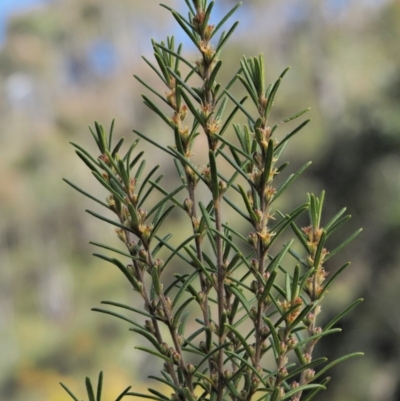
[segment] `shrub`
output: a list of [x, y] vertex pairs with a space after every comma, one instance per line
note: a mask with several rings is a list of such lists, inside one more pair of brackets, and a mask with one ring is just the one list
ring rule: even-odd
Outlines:
[[[211, 26], [210, 19], [214, 3], [207, 0], [185, 0], [189, 12], [187, 18], [165, 5], [199, 53], [194, 64], [182, 52], [182, 45], [176, 46], [173, 36], [160, 43], [152, 41], [155, 63], [143, 58], [166, 87], [166, 93], [161, 93], [137, 77], [153, 96], [142, 95], [145, 105], [165, 123], [165, 133], [170, 132], [170, 146], [164, 146], [156, 138], [134, 131], [138, 138], [121, 157], [123, 139], [113, 144], [114, 121], [107, 135], [101, 124], [96, 122], [91, 132], [100, 153], [98, 158], [75, 143], [76, 152], [108, 194], [105, 202], [66, 180], [72, 187], [106, 208], [115, 218], [88, 211], [93, 216], [113, 226], [126, 250], [119, 250], [104, 244], [92, 243], [112, 253], [94, 255], [118, 267], [144, 306], [144, 310], [112, 301], [102, 302], [116, 309], [93, 309], [128, 321], [132, 332], [148, 341], [149, 347], [135, 347], [163, 363], [160, 375], [152, 378], [171, 389], [165, 394], [149, 387], [149, 394], [139, 394], [126, 389], [117, 399], [133, 396], [161, 401], [174, 400], [204, 400], [221, 401], [229, 398], [234, 401], [257, 400], [275, 401], [288, 399], [308, 401], [325, 388], [330, 378], [325, 375], [331, 366], [361, 353], [354, 353], [330, 362], [324, 357], [314, 358], [314, 348], [321, 338], [341, 331], [334, 325], [362, 300], [356, 300], [322, 328], [317, 323], [324, 297], [335, 280], [350, 264], [345, 264], [328, 279], [326, 263], [358, 234], [360, 229], [332, 250], [329, 246], [330, 238], [349, 218], [343, 209], [327, 222], [323, 222], [324, 192], [319, 197], [309, 193], [304, 203], [289, 212], [280, 210], [278, 199], [310, 164], [306, 164], [295, 173], [285, 176], [288, 163], [280, 161], [285, 145], [311, 120], [305, 120], [285, 136], [278, 133], [287, 123], [302, 116], [310, 109], [306, 109], [273, 124], [271, 114], [278, 89], [288, 69], [284, 70], [274, 84], [266, 85], [264, 57], [242, 58], [239, 69], [226, 86], [220, 84], [221, 52], [237, 26], [237, 21], [226, 31], [220, 31], [239, 5], [235, 7], [217, 24]], [[157, 172], [159, 165], [146, 170], [146, 163], [137, 147], [140, 138], [160, 149], [174, 161], [180, 184], [174, 189], [165, 189]], [[172, 233], [160, 235], [160, 228], [170, 227], [177, 232], [180, 226], [171, 224], [170, 214], [175, 209], [189, 219], [192, 234], [177, 246], [172, 243]], [[193, 160], [194, 146], [200, 135], [207, 139], [206, 166], [198, 166]], [[100, 373], [96, 397], [90, 380], [86, 379], [88, 401], [101, 401], [102, 373]], [[247, 91], [245, 98], [237, 99], [231, 92], [231, 86], [238, 83]], [[247, 119], [247, 124], [233, 123], [234, 118], [241, 113]], [[120, 310], [138, 315], [144, 319], [121, 315]], [[298, 218], [308, 219], [307, 226], [300, 228]], [[184, 274], [178, 274], [176, 265], [185, 264]], [[79, 400], [67, 387], [62, 385], [74, 400]], [[186, 329], [188, 321], [193, 330]], [[291, 230], [293, 239], [286, 234]]]

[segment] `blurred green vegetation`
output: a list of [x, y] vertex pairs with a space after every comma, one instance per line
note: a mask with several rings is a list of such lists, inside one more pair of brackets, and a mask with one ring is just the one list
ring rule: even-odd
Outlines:
[[[64, 177], [105, 197], [67, 142], [74, 141], [94, 150], [86, 126], [96, 119], [108, 125], [115, 116], [117, 134], [133, 141], [133, 127], [167, 144], [170, 139], [159, 123], [141, 103], [142, 88], [132, 77], [133, 72], [147, 80], [156, 79], [139, 56], [151, 56], [150, 37], [163, 40], [167, 34], [179, 33], [169, 14], [155, 2], [142, 0], [65, 0], [55, 1], [15, 16], [9, 21], [7, 39], [0, 51], [0, 165], [2, 180], [0, 187], [0, 242], [1, 256], [0, 285], [0, 398], [9, 401], [68, 400], [57, 382], [62, 381], [83, 394], [83, 379], [86, 374], [94, 378], [103, 368], [108, 396], [115, 396], [130, 383], [138, 390], [146, 390], [146, 376], [159, 366], [133, 348], [137, 340], [121, 322], [89, 311], [105, 299], [126, 302], [136, 301], [122, 277], [107, 264], [94, 259], [89, 241], [116, 242], [108, 227], [84, 213], [84, 209], [94, 206], [60, 180]], [[337, 312], [350, 300], [363, 296], [365, 303], [342, 322], [344, 333], [319, 344], [318, 352], [331, 357], [351, 351], [365, 351], [366, 357], [348, 363], [333, 371], [330, 390], [318, 398], [331, 401], [395, 401], [400, 399], [400, 321], [398, 314], [400, 299], [400, 153], [400, 3], [396, 0], [299, 1], [247, 0], [235, 17], [243, 21], [223, 56], [227, 78], [237, 70], [239, 58], [264, 52], [268, 65], [268, 78], [272, 82], [288, 64], [292, 69], [282, 86], [274, 111], [275, 119], [311, 105], [313, 121], [286, 152], [294, 171], [297, 165], [313, 159], [313, 165], [294, 188], [294, 197], [305, 200], [305, 192], [327, 190], [327, 208], [333, 213], [345, 205], [353, 216], [350, 226], [364, 228], [364, 234], [347, 249], [342, 259], [328, 266], [333, 272], [346, 258], [354, 263], [352, 268], [327, 298], [324, 308], [327, 314]], [[217, 0], [217, 13], [231, 6], [237, 1]], [[185, 7], [182, 0], [164, 2], [175, 7]], [[159, 157], [152, 150], [147, 156], [149, 164]], [[165, 174], [174, 172], [166, 160]]]

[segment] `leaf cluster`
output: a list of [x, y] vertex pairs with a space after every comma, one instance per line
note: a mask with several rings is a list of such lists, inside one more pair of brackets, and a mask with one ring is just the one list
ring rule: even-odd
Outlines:
[[[138, 138], [121, 157], [123, 139], [113, 142], [114, 121], [107, 134], [102, 124], [96, 123], [91, 132], [100, 154], [97, 158], [75, 143], [76, 152], [108, 194], [106, 200], [99, 199], [67, 180], [69, 185], [107, 209], [113, 218], [88, 210], [89, 214], [113, 226], [125, 249], [121, 250], [99, 243], [92, 244], [113, 253], [114, 257], [98, 253], [93, 255], [114, 265], [121, 271], [144, 304], [144, 310], [111, 301], [102, 303], [115, 309], [97, 308], [92, 309], [129, 322], [132, 332], [148, 341], [149, 345], [135, 347], [159, 359], [163, 367], [160, 375], [150, 377], [170, 388], [168, 395], [149, 387], [149, 394], [124, 391], [120, 397], [133, 396], [161, 401], [176, 400], [248, 401], [311, 400], [331, 379], [324, 374], [334, 365], [361, 353], [350, 354], [333, 361], [313, 357], [314, 348], [321, 338], [339, 332], [335, 324], [362, 300], [355, 301], [322, 328], [317, 323], [323, 298], [334, 281], [350, 264], [345, 264], [328, 280], [326, 262], [358, 235], [360, 230], [331, 250], [328, 239], [349, 219], [344, 208], [327, 223], [323, 223], [324, 192], [319, 197], [310, 193], [303, 204], [290, 211], [282, 212], [277, 201], [310, 164], [306, 164], [297, 171], [277, 181], [275, 177], [283, 175], [288, 163], [280, 161], [285, 145], [311, 121], [306, 120], [282, 136], [277, 130], [306, 113], [309, 109], [302, 110], [283, 120], [271, 124], [271, 112], [287, 67], [273, 84], [266, 84], [266, 70], [264, 56], [241, 59], [239, 71], [224, 88], [219, 81], [222, 64], [221, 51], [237, 26], [237, 21], [225, 31], [220, 32], [239, 5], [235, 7], [216, 25], [210, 23], [214, 2], [205, 0], [185, 0], [188, 8], [187, 17], [166, 6], [198, 51], [198, 59], [192, 63], [182, 54], [183, 44], [176, 45], [173, 36], [159, 43], [152, 41], [155, 63], [143, 58], [167, 88], [162, 94], [140, 78], [136, 77], [153, 96], [143, 95], [143, 101], [165, 124], [171, 135], [171, 144], [165, 147], [145, 134], [134, 131]], [[181, 184], [170, 192], [161, 185], [163, 175], [157, 173], [159, 165], [147, 170], [143, 153], [136, 150], [140, 138], [162, 150], [173, 159]], [[161, 237], [157, 233], [175, 207], [190, 219], [192, 234], [176, 247], [171, 241], [173, 232]], [[194, 144], [199, 135], [205, 135], [208, 143], [206, 166], [197, 166], [192, 160]], [[245, 235], [222, 218], [229, 209], [251, 229]], [[247, 95], [239, 100], [229, 91], [233, 84], [242, 85]], [[209, 202], [198, 201], [199, 182], [204, 183], [209, 193]], [[188, 266], [186, 274], [178, 274], [173, 270], [176, 259]], [[245, 114], [247, 125], [232, 123], [237, 113]], [[308, 225], [300, 228], [296, 220], [307, 213]], [[93, 394], [91, 383], [87, 381], [89, 401], [100, 401]], [[174, 273], [175, 280], [164, 289], [165, 277]], [[148, 197], [155, 190], [160, 200], [152, 205]], [[229, 176], [221, 172], [223, 163], [230, 166]], [[293, 238], [287, 241], [284, 231], [292, 229]], [[164, 261], [158, 254], [162, 248], [169, 254]], [[143, 316], [144, 322], [139, 321], [135, 315]], [[214, 46], [213, 41], [218, 32], [219, 37]], [[198, 317], [190, 318], [195, 309]]]

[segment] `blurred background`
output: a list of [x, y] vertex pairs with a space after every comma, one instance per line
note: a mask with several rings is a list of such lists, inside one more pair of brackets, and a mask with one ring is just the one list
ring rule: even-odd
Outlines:
[[[131, 75], [136, 74], [152, 83], [156, 78], [142, 60], [141, 55], [151, 57], [150, 37], [163, 41], [167, 34], [176, 34], [190, 54], [194, 49], [181, 34], [169, 13], [152, 0], [0, 0], [0, 255], [0, 399], [11, 401], [63, 401], [69, 399], [57, 382], [62, 381], [82, 397], [84, 393], [84, 375], [95, 377], [103, 368], [108, 399], [112, 399], [129, 384], [138, 392], [149, 386], [146, 377], [159, 365], [133, 350], [136, 340], [124, 323], [89, 311], [104, 299], [132, 302], [133, 296], [123, 278], [110, 266], [93, 258], [90, 240], [107, 243], [114, 241], [112, 229], [83, 212], [93, 204], [66, 185], [62, 176], [105, 197], [68, 142], [74, 141], [95, 152], [87, 126], [97, 119], [106, 126], [116, 117], [116, 135], [126, 137], [129, 143], [134, 140], [132, 128], [147, 133], [157, 140], [170, 141], [161, 124], [142, 104], [140, 94], [144, 91]], [[349, 235], [358, 227], [364, 227], [364, 233], [344, 251], [337, 263], [353, 260], [352, 266], [340, 281], [334, 295], [326, 299], [326, 313], [336, 313], [355, 298], [364, 297], [366, 301], [342, 321], [343, 333], [326, 339], [318, 345], [318, 353], [334, 358], [347, 352], [364, 351], [367, 356], [343, 364], [332, 371], [330, 389], [317, 399], [333, 401], [396, 401], [400, 399], [400, 91], [400, 2], [396, 0], [245, 0], [236, 17], [241, 23], [221, 58], [235, 61], [224, 66], [228, 77], [237, 70], [240, 57], [265, 53], [268, 80], [272, 82], [287, 65], [292, 67], [276, 100], [275, 117], [289, 115], [310, 105], [312, 122], [292, 143], [285, 155], [296, 166], [313, 159], [313, 164], [293, 189], [303, 200], [306, 192], [327, 191], [327, 217], [346, 205], [353, 218], [344, 231]], [[229, 0], [217, 0], [214, 21], [237, 2]], [[186, 14], [184, 0], [164, 0]], [[149, 165], [154, 162], [148, 152]]]

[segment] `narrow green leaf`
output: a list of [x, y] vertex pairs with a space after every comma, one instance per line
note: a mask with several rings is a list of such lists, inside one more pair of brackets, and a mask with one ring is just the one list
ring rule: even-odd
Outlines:
[[107, 204], [93, 196], [83, 190], [68, 180], [64, 178], [63, 177], [63, 181], [64, 181], [73, 188], [77, 191], [89, 198], [93, 200], [103, 206], [109, 209], [109, 207]]
[[[181, 61], [189, 67], [191, 71], [195, 71], [197, 74], [197, 68], [193, 65], [185, 58], [178, 53], [160, 44], [156, 43], [155, 45], [165, 51], [174, 56], [176, 59]], [[177, 72], [177, 68], [176, 63], [174, 67], [174, 72]], [[172, 68], [172, 66], [169, 67]]]
[[251, 308], [247, 300], [243, 294], [240, 289], [233, 285], [231, 285], [230, 284], [229, 289], [235, 296], [238, 299], [245, 309], [248, 315], [250, 315], [250, 312]]
[[199, 50], [201, 51], [199, 42], [198, 35], [192, 31], [193, 27], [189, 22], [174, 10], [164, 5], [161, 6], [163, 6], [171, 11], [172, 14], [177, 21], [181, 27], [185, 32], [187, 35]]
[[140, 328], [130, 328], [129, 330], [136, 333], [141, 335], [147, 339], [154, 347], [156, 349], [160, 352], [162, 352], [161, 346], [157, 340], [152, 334], [145, 330]]
[[[336, 225], [335, 224], [346, 211], [347, 209], [348, 208], [344, 207], [326, 224], [325, 225], [324, 227], [328, 234], [332, 226]], [[347, 216], [345, 217], [349, 218], [352, 216]]]
[[190, 311], [184, 311], [177, 327], [178, 334], [184, 337], [186, 325], [190, 314]]
[[319, 267], [321, 260], [322, 255], [322, 251], [323, 251], [326, 239], [326, 232], [327, 231], [323, 230], [322, 234], [318, 243], [314, 259], [314, 267], [317, 269]]
[[162, 112], [158, 106], [150, 100], [147, 96], [143, 95], [142, 96], [143, 100], [144, 98], [144, 103], [153, 111], [160, 117], [161, 117], [164, 122], [169, 126], [174, 129], [174, 125], [166, 115]]
[[179, 301], [181, 297], [184, 293], [188, 287], [197, 276], [198, 276], [199, 272], [199, 271], [196, 270], [196, 271], [192, 273], [189, 277], [183, 281], [183, 284], [174, 298], [172, 304], [172, 309], [176, 306]]
[[281, 125], [281, 124], [289, 122], [299, 117], [307, 112], [312, 109], [309, 106], [308, 108], [301, 110], [303, 111], [298, 112], [291, 116], [279, 122], [277, 125]]
[[[160, 144], [160, 143], [153, 140], [148, 136], [139, 132], [140, 131], [134, 130], [133, 131], [134, 133], [140, 137], [144, 139], [151, 144], [162, 150], [166, 153], [170, 155], [170, 156], [174, 156], [174, 154], [169, 150], [165, 147]], [[170, 125], [172, 128], [174, 127], [170, 124]]]
[[[199, 103], [201, 103], [201, 97], [198, 96], [195, 91], [194, 88], [191, 88], [176, 72], [171, 69], [169, 69], [169, 71], [174, 77], [177, 81], [193, 98], [195, 100]], [[188, 98], [188, 97], [185, 92], [186, 98]]]
[[291, 323], [289, 331], [290, 330], [292, 330], [298, 326], [308, 314], [315, 306], [314, 304], [309, 304], [304, 307], [293, 322]]
[[295, 268], [292, 281], [291, 292], [291, 301], [293, 302], [299, 295], [299, 285], [300, 269], [299, 265], [296, 265]]
[[109, 219], [102, 216], [94, 212], [89, 210], [85, 210], [86, 212], [95, 217], [110, 224], [128, 231], [133, 232], [131, 228], [123, 225], [123, 224], [120, 223]]
[[180, 93], [181, 93], [184, 100], [194, 117], [202, 126], [205, 126], [206, 122], [199, 112], [193, 104], [187, 94], [182, 90]]
[[311, 341], [318, 340], [322, 337], [332, 334], [338, 333], [342, 331], [342, 329], [338, 328], [334, 329], [325, 330], [322, 332], [308, 337], [303, 340], [298, 342], [295, 347], [299, 347], [301, 349], [302, 346], [310, 342]]
[[265, 108], [264, 115], [265, 118], [268, 119], [273, 103], [274, 99], [281, 82], [282, 78], [279, 78], [275, 83], [272, 89], [270, 94], [267, 99], [267, 103]]
[[318, 358], [307, 364], [299, 366], [298, 368], [291, 371], [289, 373], [285, 378], [286, 381], [290, 378], [294, 377], [302, 373], [304, 370], [309, 369], [310, 369], [319, 365], [326, 362], [328, 359], [325, 357], [320, 357], [322, 358]]
[[293, 243], [293, 240], [291, 240], [285, 245], [284, 246], [282, 250], [276, 255], [268, 266], [266, 271], [270, 273], [274, 272], [276, 268], [280, 265], [283, 259], [289, 250]]
[[211, 189], [213, 197], [214, 203], [218, 200], [220, 196], [219, 192], [218, 177], [217, 166], [214, 151], [210, 150], [209, 151], [209, 161], [210, 165], [211, 181]]
[[185, 310], [188, 305], [196, 298], [194, 297], [190, 297], [181, 305], [175, 313], [172, 324], [173, 327], [178, 328], [178, 326], [180, 322], [180, 317]]
[[283, 138], [275, 148], [276, 151], [282, 146], [293, 136], [297, 133], [308, 124], [311, 120], [310, 118], [302, 123], [296, 128]]
[[213, 68], [213, 69], [207, 82], [206, 90], [211, 90], [213, 86], [218, 73], [222, 65], [222, 60], [218, 60], [218, 61]]
[[247, 195], [242, 186], [238, 185], [238, 187], [240, 191], [244, 202], [250, 218], [255, 225], [258, 221], [258, 219], [253, 210]]
[[121, 138], [117, 144], [114, 148], [111, 154], [112, 157], [114, 158], [117, 154], [121, 147], [124, 141], [124, 138]]
[[266, 302], [265, 301], [269, 295], [271, 289], [274, 283], [274, 281], [277, 275], [277, 273], [276, 271], [272, 271], [266, 283], [262, 294], [260, 298], [261, 301], [264, 302]]
[[154, 52], [154, 56], [159, 66], [161, 72], [163, 76], [165, 81], [169, 83], [170, 81], [170, 75], [164, 62], [163, 58], [156, 52]]
[[330, 259], [332, 257], [341, 250], [347, 245], [360, 234], [363, 230], [361, 227], [359, 230], [358, 230], [347, 239], [340, 245], [335, 249], [328, 254], [325, 259], [326, 260]]
[[250, 96], [257, 108], [258, 104], [258, 101], [257, 94], [253, 85], [249, 84], [248, 79], [244, 78], [243, 76], [239, 75], [238, 78], [244, 86], [246, 90]]
[[313, 380], [315, 380], [322, 375], [328, 370], [334, 366], [342, 362], [354, 357], [362, 356], [365, 354], [361, 352], [356, 352], [351, 354], [338, 358], [327, 365], [325, 367], [315, 374]]
[[165, 81], [165, 78], [163, 76], [151, 62], [143, 56], [142, 57], [142, 58], [158, 76], [167, 87], [169, 83]]
[[151, 234], [148, 241], [150, 244], [150, 242], [161, 226], [164, 221], [175, 207], [175, 205], [171, 205], [162, 215], [157, 221], [153, 220], [154, 227], [152, 229]]
[[243, 107], [242, 102], [237, 101], [233, 95], [231, 95], [229, 91], [225, 90], [224, 91], [224, 92], [235, 104], [246, 116], [254, 125], [255, 121], [254, 119], [248, 111]]
[[352, 263], [348, 262], [342, 266], [332, 277], [325, 285], [322, 292], [320, 293], [319, 298], [320, 300], [325, 295], [328, 289], [334, 281], [334, 280]]
[[267, 387], [267, 385], [264, 380], [264, 379], [260, 374], [248, 361], [238, 354], [234, 353], [230, 351], [225, 351], [226, 354], [233, 357], [237, 358], [249, 368], [260, 380], [263, 386]]
[[200, 362], [195, 365], [197, 365], [193, 374], [195, 374], [204, 362], [208, 360], [213, 355], [221, 349], [225, 348], [233, 344], [230, 342], [225, 342], [217, 347], [213, 348]]
[[92, 163], [88, 157], [80, 151], [78, 150], [75, 151], [75, 152], [78, 156], [85, 164], [89, 169], [93, 171], [97, 171], [97, 169], [94, 163]]
[[[115, 119], [112, 119], [111, 125], [109, 131], [108, 148], [111, 149], [113, 135], [115, 123]], [[99, 401], [98, 399], [97, 401]]]
[[307, 252], [310, 252], [309, 247], [307, 243], [307, 240], [304, 235], [301, 231], [297, 226], [296, 224], [292, 222], [290, 225], [295, 234], [298, 238], [304, 247]]
[[273, 164], [274, 145], [274, 141], [272, 138], [268, 141], [268, 145], [266, 157], [263, 174], [263, 181], [266, 186], [269, 183], [270, 179], [271, 171]]
[[[303, 401], [309, 401], [313, 398], [322, 390], [323, 390], [322, 388], [318, 388], [313, 391], [310, 392]], [[323, 386], [327, 386], [326, 385], [331, 379], [330, 377], [326, 377], [320, 384]]]
[[[249, 343], [246, 340], [241, 334], [235, 327], [228, 324], [225, 324], [225, 328], [226, 326], [230, 331], [234, 333], [235, 335], [239, 340], [242, 344], [248, 356], [251, 357], [252, 353]], [[252, 360], [254, 359], [252, 358], [251, 358]]]
[[241, 6], [242, 2], [240, 2], [234, 6], [221, 20], [216, 26], [211, 36], [211, 38], [215, 35], [224, 24], [232, 15], [237, 9]]
[[91, 383], [90, 378], [86, 377], [85, 382], [87, 392], [89, 400], [90, 401], [96, 401], [95, 398], [93, 388]]
[[170, 363], [173, 363], [173, 361], [168, 357], [167, 356], [160, 353], [151, 349], [145, 347], [139, 346], [135, 346], [134, 348], [148, 353], [158, 357]]
[[63, 388], [70, 396], [74, 401], [79, 401], [79, 400], [71, 391], [68, 387], [61, 382], [60, 383], [60, 384]]
[[141, 326], [136, 322], [130, 319], [129, 319], [122, 315], [112, 311], [109, 311], [105, 309], [96, 308], [92, 308], [91, 310], [97, 312], [98, 312], [112, 316], [116, 317], [129, 323], [137, 327], [141, 328]]
[[300, 386], [289, 391], [282, 397], [282, 401], [291, 397], [295, 394], [306, 390], [313, 389], [325, 390], [327, 388], [326, 387], [320, 384], [306, 384], [301, 386]]
[[279, 387], [276, 387], [273, 392], [271, 396], [269, 401], [278, 401], [279, 391]]
[[192, 251], [189, 247], [185, 246], [184, 248], [191, 258], [195, 267], [204, 273], [205, 275], [210, 281], [211, 282], [213, 281], [210, 275], [206, 269], [197, 257]]
[[325, 326], [324, 330], [328, 330], [333, 326], [340, 320], [355, 307], [362, 302], [363, 302], [363, 298], [360, 298], [355, 301], [350, 305], [346, 308], [334, 318]]
[[112, 258], [107, 257], [103, 255], [97, 254], [96, 253], [92, 255], [113, 264], [118, 267], [135, 289], [139, 292], [141, 292], [141, 289], [138, 284], [139, 284], [135, 277], [129, 272], [125, 265], [122, 264], [119, 260]]
[[123, 304], [111, 301], [101, 301], [102, 304], [109, 305], [122, 308], [142, 315], [146, 317], [148, 317], [152, 319], [156, 317], [149, 313], [143, 310], [134, 308], [130, 306]]
[[145, 87], [154, 94], [160, 99], [164, 102], [169, 106], [170, 106], [168, 102], [165, 98], [165, 97], [160, 94], [148, 84], [139, 77], [137, 75], [133, 75], [136, 80], [137, 80]]
[[223, 198], [226, 203], [230, 206], [242, 217], [247, 221], [250, 223], [251, 223], [251, 219], [243, 212], [242, 212], [240, 208], [231, 201], [228, 197], [224, 196]]
[[101, 401], [102, 390], [103, 382], [103, 373], [102, 370], [99, 374], [98, 381], [96, 397], [96, 401]]
[[264, 322], [266, 323], [272, 335], [272, 343], [274, 351], [275, 354], [276, 352], [275, 358], [279, 355], [281, 351], [280, 348], [280, 342], [279, 337], [274, 325], [268, 317], [263, 317]]
[[125, 395], [139, 397], [143, 398], [148, 399], [159, 401], [163, 401], [165, 399], [156, 396], [140, 393], [133, 392], [129, 392]]
[[148, 391], [156, 396], [157, 396], [162, 400], [166, 401], [170, 401], [170, 398], [167, 397], [161, 393], [151, 388], [148, 388]]
[[271, 203], [277, 200], [292, 183], [313, 163], [310, 161], [305, 164], [295, 173], [290, 175], [286, 181], [279, 187], [273, 196]]
[[[167, 202], [168, 200], [172, 200], [173, 197], [184, 188], [187, 187], [184, 185], [182, 185], [180, 186], [171, 192], [170, 192], [162, 199], [149, 211], [147, 216], [149, 217]], [[176, 201], [175, 206], [177, 202], [178, 203], [178, 207], [179, 205], [182, 209], [182, 205]], [[158, 188], [160, 187], [156, 186], [157, 189], [160, 189]], [[152, 183], [151, 183], [152, 185], [154, 184]]]

